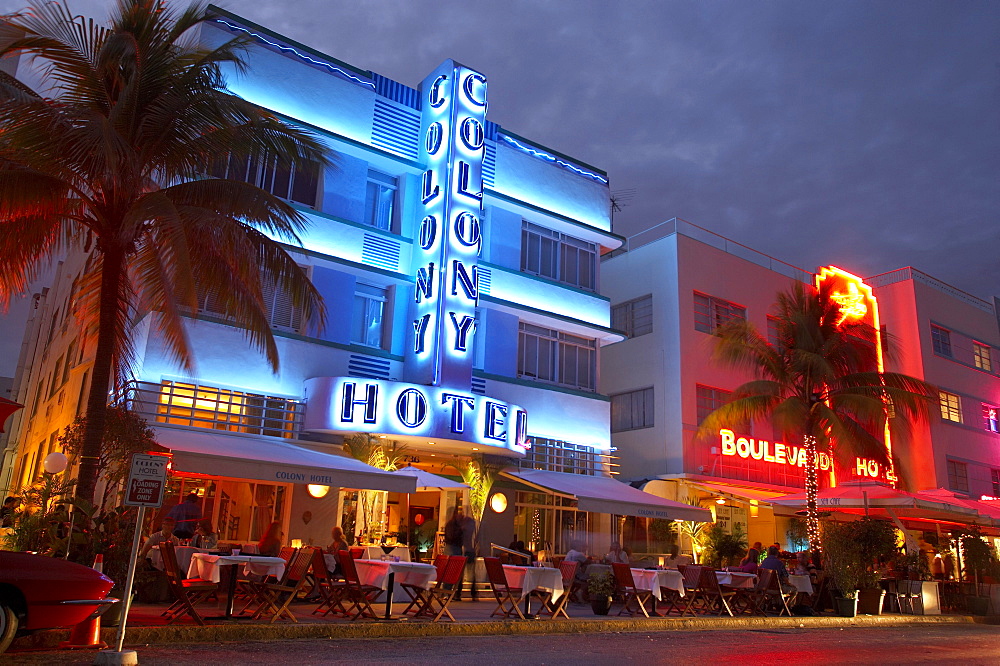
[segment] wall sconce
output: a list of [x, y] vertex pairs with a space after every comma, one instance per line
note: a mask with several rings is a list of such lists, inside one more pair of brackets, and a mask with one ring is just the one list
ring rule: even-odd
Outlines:
[[314, 498], [322, 498], [326, 496], [330, 490], [330, 486], [323, 485], [309, 484], [307, 487], [307, 491], [310, 496]]
[[497, 513], [503, 513], [506, 509], [508, 505], [508, 501], [505, 495], [501, 491], [493, 494], [490, 501], [490, 505], [493, 511]]

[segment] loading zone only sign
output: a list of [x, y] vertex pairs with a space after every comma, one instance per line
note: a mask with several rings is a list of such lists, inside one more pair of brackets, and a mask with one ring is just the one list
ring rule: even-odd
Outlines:
[[163, 456], [144, 454], [133, 454], [124, 504], [130, 506], [158, 507], [162, 505], [164, 488], [166, 483], [168, 458]]

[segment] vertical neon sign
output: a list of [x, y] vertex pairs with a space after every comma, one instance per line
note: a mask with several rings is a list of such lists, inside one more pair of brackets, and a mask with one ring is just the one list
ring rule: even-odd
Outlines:
[[482, 168], [485, 141], [486, 77], [449, 59], [422, 82], [423, 107], [421, 152], [427, 166], [421, 181], [422, 214], [412, 267], [415, 283], [411, 343], [407, 353], [408, 378], [419, 383], [467, 388], [471, 381], [474, 333], [476, 328], [475, 309], [478, 302], [479, 280], [477, 263], [482, 246]]

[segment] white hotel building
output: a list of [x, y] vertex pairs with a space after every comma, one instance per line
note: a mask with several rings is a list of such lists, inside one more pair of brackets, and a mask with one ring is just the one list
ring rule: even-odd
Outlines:
[[[350, 507], [352, 494], [336, 487], [406, 490], [405, 483], [366, 486], [363, 474], [350, 486], [341, 449], [342, 437], [365, 431], [405, 445], [408, 462], [453, 477], [461, 461], [477, 455], [506, 469], [493, 488], [508, 500], [505, 510], [487, 510], [481, 543], [509, 543], [511, 536], [566, 552], [568, 539], [588, 535], [603, 549], [614, 527], [610, 514], [679, 517], [706, 514], [672, 505], [611, 479], [610, 400], [598, 392], [599, 356], [603, 346], [623, 339], [610, 325], [610, 301], [599, 293], [600, 256], [622, 245], [611, 229], [608, 181], [605, 172], [501, 128], [488, 119], [486, 75], [447, 60], [414, 87], [353, 67], [218, 9], [217, 18], [202, 28], [201, 40], [208, 45], [243, 34], [254, 38], [247, 75], [229, 78], [230, 90], [316, 133], [331, 149], [335, 165], [320, 172], [304, 164], [285, 174], [266, 164], [218, 163], [215, 175], [252, 181], [293, 203], [312, 222], [301, 247], [290, 249], [322, 294], [330, 317], [322, 332], [305, 327], [279, 293], [274, 296], [272, 319], [282, 367], [275, 375], [206, 297], [202, 310], [187, 323], [195, 353], [196, 372], [181, 372], [150, 325], [156, 312], [135, 321], [136, 381], [122, 398], [147, 417], [163, 445], [173, 453], [173, 480], [167, 506], [194, 489], [225, 540], [255, 541], [270, 520], [283, 521], [287, 538], [322, 545]], [[15, 489], [38, 477], [44, 456], [56, 448], [57, 432], [82, 411], [92, 349], [81, 349], [71, 314], [73, 289], [84, 259], [70, 256], [39, 303], [24, 349], [15, 395], [26, 407], [14, 421], [0, 484]], [[416, 493], [403, 517], [399, 495], [390, 495], [389, 533], [416, 515], [441, 522], [458, 499], [455, 493]], [[309, 483], [335, 486], [323, 499], [306, 492]]]

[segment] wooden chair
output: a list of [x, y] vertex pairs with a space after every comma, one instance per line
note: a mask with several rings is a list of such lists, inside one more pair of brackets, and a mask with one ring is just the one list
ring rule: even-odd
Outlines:
[[548, 614], [554, 619], [560, 614], [567, 619], [570, 619], [565, 610], [569, 600], [572, 587], [579, 563], [575, 561], [565, 561], [562, 557], [558, 567], [561, 571], [564, 593], [557, 601], [548, 600], [539, 614]]
[[707, 612], [717, 609], [717, 614], [721, 616], [724, 610], [730, 616], [734, 616], [730, 602], [741, 594], [735, 589], [729, 588], [725, 589], [719, 584], [716, 572], [713, 567], [703, 567], [698, 589], [707, 604]]
[[[416, 614], [422, 613], [428, 613], [433, 611], [433, 600], [425, 588], [408, 583], [401, 583], [400, 586], [408, 596], [410, 601], [407, 607], [403, 610], [402, 615], [405, 616], [412, 611]], [[447, 555], [440, 554], [435, 557], [434, 564], [437, 571], [435, 582], [435, 586], [441, 585], [443, 580], [445, 569], [448, 559]]]
[[498, 558], [486, 557], [484, 562], [490, 587], [498, 604], [489, 617], [493, 617], [499, 614], [508, 619], [511, 614], [516, 614], [521, 619], [525, 618], [517, 603], [523, 594], [523, 590], [519, 588], [512, 588], [508, 583], [502, 564]]
[[340, 565], [344, 573], [345, 581], [343, 588], [343, 599], [351, 604], [345, 611], [349, 619], [353, 621], [362, 617], [376, 619], [377, 615], [370, 604], [383, 592], [380, 587], [362, 584], [351, 551], [338, 551]]
[[291, 560], [295, 553], [296, 549], [289, 546], [285, 546], [280, 549], [278, 557], [286, 561], [286, 568], [290, 564]]
[[774, 604], [778, 611], [778, 616], [786, 615], [790, 616], [792, 615], [788, 601], [797, 596], [797, 592], [787, 592], [782, 589], [779, 577], [773, 570], [761, 569], [759, 575], [765, 576], [764, 571], [771, 571], [771, 575], [767, 576], [768, 580], [767, 584], [764, 590], [767, 605]]
[[432, 622], [436, 622], [446, 615], [452, 622], [456, 621], [448, 609], [449, 604], [459, 592], [466, 563], [466, 556], [449, 556], [441, 580], [441, 584], [427, 591], [427, 611], [418, 611], [417, 616], [431, 615], [433, 605], [437, 603], [439, 610], [432, 617]]
[[365, 553], [365, 548], [361, 547], [350, 547], [349, 550], [350, 554], [353, 559], [362, 559]]
[[297, 620], [289, 608], [290, 604], [304, 587], [306, 582], [306, 575], [312, 563], [314, 547], [298, 548], [280, 581], [274, 582], [264, 582], [258, 586], [258, 594], [259, 606], [252, 616], [254, 620], [266, 614], [272, 614], [270, 622], [274, 622], [283, 615], [297, 624]]
[[[629, 564], [614, 562], [612, 567], [617, 587], [624, 593], [624, 604], [618, 615], [627, 614], [633, 616], [641, 612], [647, 619], [649, 615], [645, 605], [652, 597], [652, 592], [648, 590], [641, 590], [636, 587]], [[634, 604], [638, 607], [634, 610], [630, 607]]]
[[343, 591], [344, 583], [336, 582], [327, 569], [322, 549], [314, 549], [312, 564], [310, 574], [313, 580], [313, 590], [320, 596], [320, 604], [311, 614], [321, 613], [325, 616], [330, 613], [348, 615], [343, 605]]
[[200, 578], [187, 579], [179, 572], [174, 545], [171, 541], [164, 541], [159, 544], [165, 571], [170, 588], [176, 600], [162, 615], [167, 618], [168, 625], [184, 614], [189, 615], [198, 625], [206, 625], [203, 619], [193, 607], [215, 593], [217, 589], [217, 584]]
[[758, 568], [756, 585], [753, 589], [747, 592], [750, 603], [748, 610], [753, 614], [767, 616], [766, 610], [768, 599], [768, 590], [771, 584], [771, 580], [775, 574], [774, 570]]

